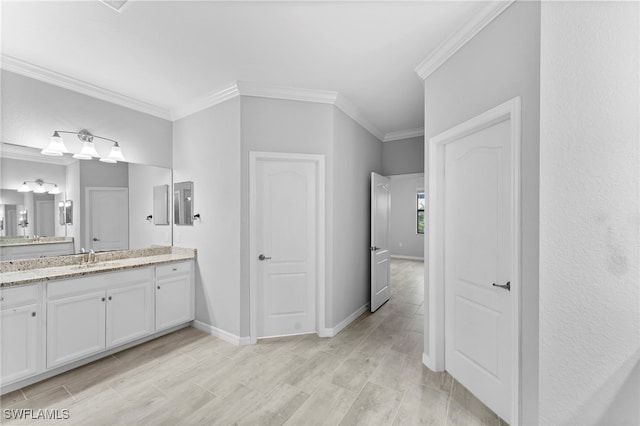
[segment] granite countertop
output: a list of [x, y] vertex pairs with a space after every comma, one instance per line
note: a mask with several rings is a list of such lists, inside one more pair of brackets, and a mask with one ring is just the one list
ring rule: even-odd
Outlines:
[[0, 262], [0, 288], [3, 288], [47, 281], [80, 277], [94, 274], [124, 270], [173, 262], [196, 259], [196, 250], [173, 247], [158, 248], [99, 253], [96, 254], [96, 262], [89, 264], [80, 264], [80, 260], [87, 255], [78, 255], [54, 257], [42, 259], [11, 261]]

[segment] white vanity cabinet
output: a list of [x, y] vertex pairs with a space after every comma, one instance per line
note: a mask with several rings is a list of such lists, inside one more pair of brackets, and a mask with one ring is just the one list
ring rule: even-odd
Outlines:
[[0, 290], [0, 328], [2, 339], [2, 343], [0, 351], [0, 370], [1, 374], [0, 381], [3, 385], [12, 383], [40, 373], [44, 368], [43, 330], [44, 328], [42, 302], [42, 284], [34, 284]]
[[47, 290], [47, 368], [57, 367], [153, 333], [154, 300], [152, 291], [153, 285], [153, 268], [143, 268], [127, 271], [99, 274], [87, 277], [49, 283]]
[[157, 331], [165, 329], [194, 320], [194, 261], [185, 261], [181, 262], [158, 266], [155, 269], [155, 293], [156, 311], [155, 326]]

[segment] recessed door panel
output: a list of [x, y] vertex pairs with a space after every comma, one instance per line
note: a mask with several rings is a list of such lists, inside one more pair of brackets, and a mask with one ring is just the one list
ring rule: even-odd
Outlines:
[[316, 276], [317, 212], [318, 198], [317, 165], [314, 161], [290, 161], [282, 159], [261, 159], [256, 162], [256, 191], [257, 227], [256, 231], [257, 247], [261, 257], [256, 259], [258, 276], [257, 301], [257, 337], [265, 337], [316, 332]]
[[513, 335], [510, 291], [492, 284], [505, 285], [510, 281], [511, 201], [511, 123], [507, 120], [488, 127], [449, 143], [445, 147], [445, 165], [444, 169], [445, 201], [444, 221], [445, 225], [445, 368], [461, 383], [505, 420], [509, 421], [511, 412], [512, 362]]

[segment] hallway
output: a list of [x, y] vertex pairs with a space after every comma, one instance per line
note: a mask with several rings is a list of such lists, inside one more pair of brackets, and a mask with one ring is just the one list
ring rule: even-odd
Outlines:
[[236, 346], [189, 327], [17, 391], [2, 396], [2, 407], [12, 409], [69, 409], [69, 419], [34, 423], [110, 425], [115, 424], [245, 424], [252, 425], [309, 424], [416, 425], [420, 424], [451, 425], [485, 424], [498, 426], [502, 424], [496, 416], [446, 373], [433, 373], [421, 364], [423, 341], [423, 262], [393, 259], [392, 264], [392, 298], [374, 314], [366, 313], [332, 339], [309, 335], [270, 339], [253, 346]]

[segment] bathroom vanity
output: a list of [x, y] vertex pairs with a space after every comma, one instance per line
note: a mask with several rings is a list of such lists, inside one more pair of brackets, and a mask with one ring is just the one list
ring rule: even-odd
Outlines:
[[88, 263], [89, 255], [77, 255], [52, 258], [0, 262], [1, 363], [1, 392], [5, 393], [44, 379], [188, 325], [194, 318], [194, 267], [196, 256], [195, 250], [166, 247], [149, 249], [129, 250], [95, 254]]

